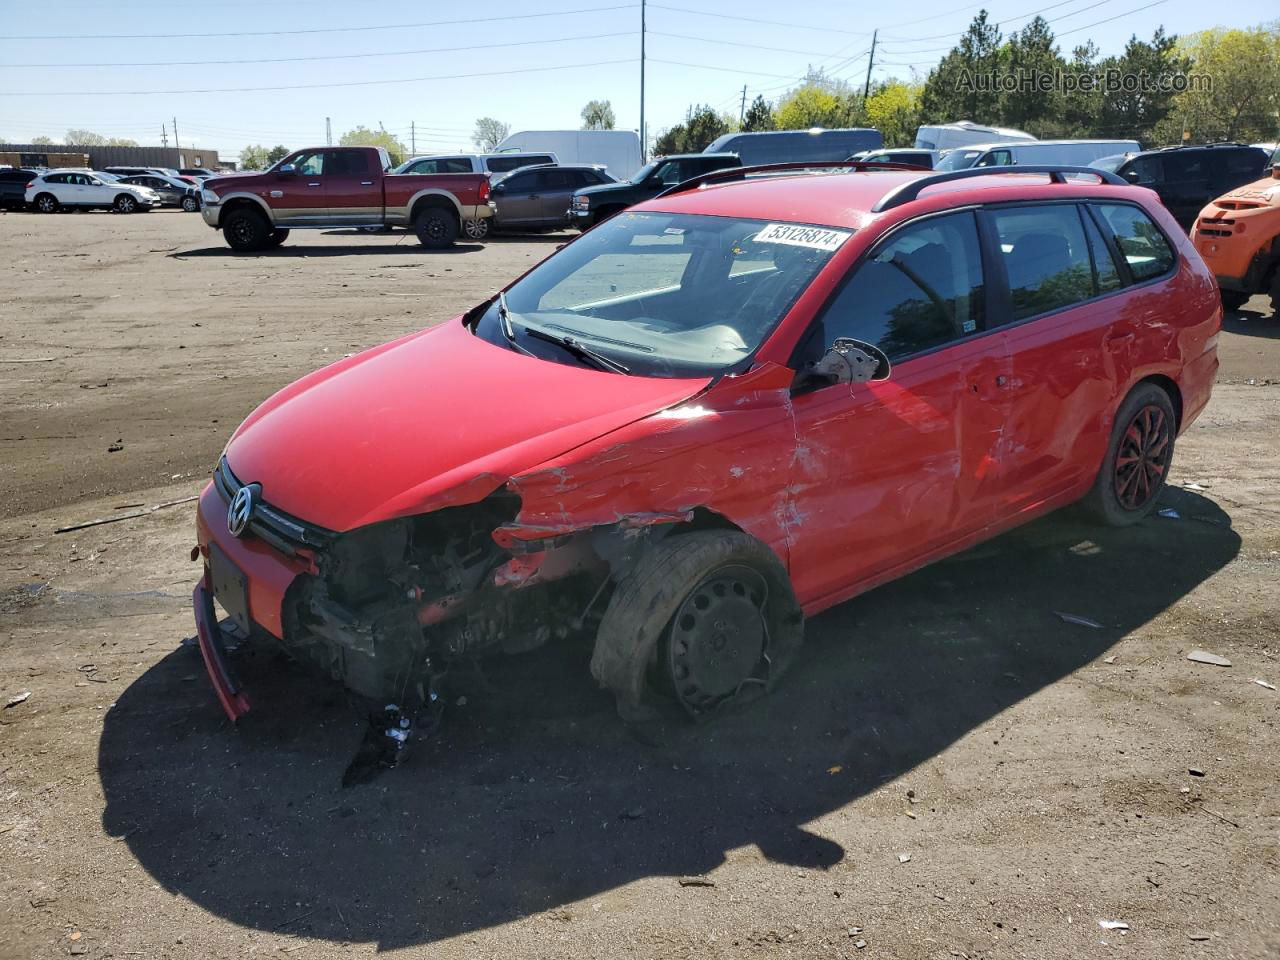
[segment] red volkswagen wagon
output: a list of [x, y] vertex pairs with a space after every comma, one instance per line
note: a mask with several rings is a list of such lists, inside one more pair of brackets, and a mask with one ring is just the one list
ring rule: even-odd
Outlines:
[[1152, 511], [1179, 436], [1206, 406], [1214, 379], [1221, 306], [1214, 279], [1155, 194], [1094, 169], [1038, 168], [933, 173], [853, 164], [838, 172], [785, 167], [727, 170], [692, 181], [589, 230], [465, 315], [327, 366], [274, 394], [235, 431], [198, 506], [198, 550], [205, 572], [193, 595], [201, 649], [220, 700], [233, 720], [249, 708], [222, 646], [228, 631], [281, 645], [359, 693], [411, 709], [430, 702], [452, 662], [594, 632], [593, 674], [630, 714], [656, 695], [700, 717], [773, 686], [799, 651], [805, 617], [1054, 509], [1084, 499], [1103, 523], [1131, 525]]

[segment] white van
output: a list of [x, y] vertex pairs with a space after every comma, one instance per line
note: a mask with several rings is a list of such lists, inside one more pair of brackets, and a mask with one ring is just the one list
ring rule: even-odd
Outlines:
[[953, 123], [938, 125], [923, 125], [918, 128], [914, 146], [921, 149], [946, 150], [973, 144], [984, 144], [997, 142], [1036, 141], [1034, 136], [1016, 129], [983, 126], [969, 121], [960, 121]]
[[1103, 157], [1137, 151], [1141, 149], [1136, 140], [1048, 140], [1025, 143], [1009, 142], [979, 144], [952, 149], [935, 164], [935, 170], [960, 170], [972, 167], [1005, 166], [1023, 164], [1041, 164], [1087, 166]]
[[496, 153], [522, 152], [527, 153], [543, 152], [555, 154], [561, 164], [571, 165], [580, 164], [604, 166], [611, 175], [618, 179], [627, 179], [643, 165], [639, 137], [634, 131], [620, 130], [527, 130], [511, 134], [497, 145]]
[[414, 157], [397, 167], [393, 172], [399, 174], [475, 173], [504, 174], [523, 166], [555, 164], [559, 162], [557, 155], [549, 152], [535, 152], [529, 153], [512, 152], [479, 155], [468, 154], [433, 155]]

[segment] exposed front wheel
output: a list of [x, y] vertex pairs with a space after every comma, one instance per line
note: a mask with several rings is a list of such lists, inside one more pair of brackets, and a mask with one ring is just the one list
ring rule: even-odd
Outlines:
[[186, 212], [197, 212], [200, 207], [199, 201], [194, 196], [184, 196], [181, 202], [182, 209]]
[[60, 206], [59, 202], [53, 195], [46, 193], [42, 193], [37, 196], [34, 201], [34, 205], [36, 210], [41, 213], [48, 214], [56, 213]]
[[1176, 430], [1176, 415], [1168, 394], [1156, 384], [1142, 383], [1133, 390], [1119, 408], [1104, 461], [1086, 502], [1092, 513], [1101, 521], [1111, 526], [1127, 526], [1138, 522], [1150, 514], [1166, 481], [1173, 454]]
[[615, 694], [623, 717], [640, 716], [647, 700], [664, 693], [674, 698], [690, 717], [703, 718], [768, 691], [790, 664], [803, 638], [802, 616], [785, 569], [775, 554], [760, 542], [739, 531], [716, 530], [671, 534], [648, 550], [618, 585], [601, 622], [591, 664], [592, 674]]
[[129, 194], [120, 194], [115, 200], [113, 206], [116, 212], [123, 214], [133, 214], [138, 208], [138, 202], [135, 197]]
[[458, 218], [451, 212], [439, 207], [427, 207], [416, 215], [413, 222], [414, 230], [421, 244], [432, 249], [441, 249], [451, 247], [458, 237], [459, 229]]
[[224, 216], [222, 228], [225, 240], [232, 249], [238, 252], [251, 252], [263, 249], [269, 245], [269, 240], [272, 230], [264, 218], [254, 210], [245, 208], [231, 211]]
[[467, 240], [476, 241], [484, 241], [489, 235], [491, 231], [491, 218], [465, 220], [462, 225], [462, 230], [463, 234]]

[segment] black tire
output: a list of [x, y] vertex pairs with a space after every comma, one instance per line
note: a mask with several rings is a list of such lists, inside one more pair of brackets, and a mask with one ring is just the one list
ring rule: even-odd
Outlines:
[[229, 212], [223, 217], [222, 228], [225, 240], [232, 249], [238, 252], [252, 252], [264, 249], [269, 245], [269, 240], [272, 230], [264, 217], [256, 211], [246, 206]]
[[466, 240], [474, 242], [483, 242], [489, 237], [491, 230], [491, 218], [479, 218], [466, 221], [462, 224], [462, 235]]
[[1176, 415], [1172, 401], [1164, 389], [1150, 382], [1138, 384], [1120, 406], [1117, 412], [1106, 454], [1085, 504], [1094, 518], [1109, 526], [1122, 527], [1140, 522], [1152, 512], [1167, 478], [1173, 455], [1176, 436]]
[[[751, 536], [737, 531], [712, 530], [670, 534], [647, 550], [616, 586], [599, 628], [591, 662], [592, 675], [616, 696], [620, 714], [626, 719], [642, 720], [649, 712], [655, 693], [672, 694], [690, 716], [701, 719], [772, 689], [792, 661], [803, 639], [803, 618], [783, 564], [770, 549]], [[681, 624], [688, 604], [703, 598], [715, 602], [711, 589], [725, 578], [741, 577], [746, 589], [724, 600], [724, 623], [717, 619], [713, 625]], [[719, 689], [690, 689], [690, 657], [696, 656], [704, 671], [713, 673]], [[744, 600], [754, 607], [761, 629], [733, 630], [741, 621]], [[763, 647], [756, 650], [756, 638], [762, 638]], [[702, 646], [691, 652], [688, 647], [696, 642]]]
[[272, 231], [267, 238], [266, 243], [266, 247], [271, 248], [276, 248], [283, 244], [288, 237], [290, 232], [288, 229], [279, 228]]
[[414, 217], [413, 228], [421, 244], [431, 249], [444, 249], [452, 246], [458, 237], [460, 226], [458, 219], [453, 212], [442, 207], [432, 206], [421, 209]]
[[33, 199], [33, 207], [37, 212], [47, 214], [57, 213], [60, 207], [60, 204], [56, 197], [48, 193], [40, 193]]
[[139, 205], [138, 200], [132, 194], [120, 194], [115, 199], [113, 203], [113, 208], [117, 213], [124, 214], [131, 214], [137, 212]]
[[1224, 310], [1229, 311], [1238, 311], [1250, 298], [1252, 294], [1240, 291], [1221, 289], [1220, 292]]
[[198, 212], [200, 208], [200, 202], [195, 196], [184, 196], [180, 204], [183, 211], [188, 212]]

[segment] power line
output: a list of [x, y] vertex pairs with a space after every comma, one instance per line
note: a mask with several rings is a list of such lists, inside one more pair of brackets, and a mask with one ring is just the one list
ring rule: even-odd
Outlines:
[[751, 76], [761, 76], [776, 79], [783, 79], [793, 83], [791, 75], [779, 74], [725, 67], [718, 67], [705, 64], [699, 64], [649, 57], [652, 62], [720, 72], [728, 72]]
[[1155, 0], [1155, 2], [1146, 5], [1109, 18], [1056, 34], [1055, 37], [1060, 37], [1085, 30], [1103, 24], [1116, 20], [1134, 13], [1140, 12], [1162, 4], [1167, 0]]
[[10, 35], [2, 38], [7, 41], [26, 40], [59, 40], [162, 39], [231, 37], [302, 35], [334, 33], [346, 33], [456, 25], [474, 25], [479, 23], [513, 21], [591, 13], [634, 8], [634, 3], [558, 11], [489, 17], [470, 17], [463, 19], [423, 22], [327, 28], [203, 33], [149, 34], [57, 35]]
[[649, 35], [667, 37], [723, 45], [771, 51], [772, 52], [821, 57], [828, 59], [835, 55], [812, 51], [800, 50], [778, 47], [774, 45], [764, 45], [716, 39], [711, 38], [649, 30]]
[[473, 73], [455, 73], [418, 77], [378, 80], [228, 88], [204, 88], [179, 90], [161, 89], [99, 91], [0, 91], [0, 97], [62, 96], [190, 95], [194, 94], [251, 92], [371, 86], [444, 80], [455, 80], [504, 75], [523, 74], [632, 63], [636, 62], [636, 58], [623, 59], [508, 70], [490, 70]]
[[545, 39], [431, 48], [422, 49], [304, 57], [147, 62], [125, 63], [0, 63], [0, 68], [111, 67], [156, 67], [277, 63], [287, 63], [399, 56], [487, 49], [602, 39], [631, 35], [631, 31], [621, 31], [612, 33]]
[[862, 31], [850, 31], [828, 26], [816, 26], [812, 24], [804, 24], [747, 17], [737, 15], [716, 13], [712, 12], [672, 6], [656, 3], [649, 3], [652, 8], [735, 21], [810, 30], [826, 33], [835, 33], [858, 36], [868, 36], [870, 32]]
[[[1058, 2], [1028, 12], [991, 21], [992, 25], [997, 26], [1039, 15], [1044, 12], [1072, 3], [1080, 2], [1078, 0], [1058, 0]], [[963, 36], [966, 31], [960, 31], [925, 37], [907, 38], [896, 38], [896, 42], [922, 42], [941, 39], [957, 39]], [[1090, 7], [1085, 7], [1073, 12], [1064, 14], [1046, 21], [1050, 23], [1102, 4], [1096, 2]], [[1101, 0], [1103, 4], [1109, 0]]]

